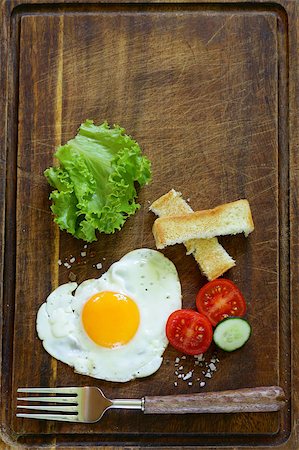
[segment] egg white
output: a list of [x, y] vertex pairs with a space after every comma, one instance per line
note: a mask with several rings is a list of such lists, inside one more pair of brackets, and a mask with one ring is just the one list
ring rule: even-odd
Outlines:
[[[181, 287], [176, 269], [173, 263], [160, 252], [149, 249], [138, 249], [127, 254], [111, 266], [108, 271], [99, 278], [87, 280], [78, 285], [72, 282], [60, 286], [52, 292], [41, 306], [37, 315], [37, 332], [47, 352], [55, 358], [73, 367], [76, 372], [99, 379], [118, 382], [125, 382], [135, 378], [148, 376], [157, 371], [162, 363], [164, 351], [168, 344], [165, 329], [167, 319], [172, 312], [181, 308]], [[86, 301], [92, 296], [100, 291], [113, 291], [125, 294], [133, 299], [138, 306], [140, 317], [140, 322], [136, 334], [127, 344], [113, 348], [106, 348], [98, 345], [89, 338], [82, 325], [81, 316], [82, 309]]]

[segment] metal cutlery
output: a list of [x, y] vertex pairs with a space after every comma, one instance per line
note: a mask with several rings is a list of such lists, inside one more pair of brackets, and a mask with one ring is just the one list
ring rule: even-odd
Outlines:
[[[146, 414], [175, 414], [198, 413], [226, 413], [249, 412], [264, 412], [277, 411], [284, 407], [285, 403], [284, 391], [279, 386], [270, 386], [215, 392], [162, 396], [146, 396], [140, 399], [108, 399], [98, 387], [72, 387], [50, 388], [19, 388], [17, 393], [36, 394], [47, 394], [43, 396], [32, 395], [18, 398], [19, 403], [16, 408], [31, 410], [33, 413], [18, 413], [17, 417], [48, 420], [91, 423], [97, 422], [108, 409], [137, 409]], [[22, 403], [26, 401], [29, 405]]]

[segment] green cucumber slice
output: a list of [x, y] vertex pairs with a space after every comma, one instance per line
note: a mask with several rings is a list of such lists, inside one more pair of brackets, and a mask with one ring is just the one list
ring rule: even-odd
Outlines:
[[230, 317], [225, 319], [218, 323], [214, 331], [213, 339], [216, 345], [224, 351], [231, 352], [240, 348], [247, 342], [251, 334], [251, 327], [247, 320], [243, 318], [237, 317]]

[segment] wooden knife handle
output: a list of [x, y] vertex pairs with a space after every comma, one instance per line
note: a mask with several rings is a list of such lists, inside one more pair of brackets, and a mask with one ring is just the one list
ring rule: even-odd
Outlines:
[[285, 395], [283, 389], [277, 386], [263, 387], [249, 388], [216, 392], [162, 396], [144, 397], [144, 414], [174, 414], [197, 413], [226, 413], [249, 412], [260, 412], [277, 411], [284, 407], [285, 403]]

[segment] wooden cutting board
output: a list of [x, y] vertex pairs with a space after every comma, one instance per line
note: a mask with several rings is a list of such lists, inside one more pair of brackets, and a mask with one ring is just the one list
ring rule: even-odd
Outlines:
[[[0, 71], [1, 91], [1, 190], [2, 314], [1, 431], [6, 442], [23, 444], [26, 448], [54, 445], [93, 447], [107, 445], [134, 446], [230, 446], [298, 448], [297, 432], [299, 375], [296, 345], [298, 341], [298, 189], [298, 8], [294, 1], [281, 1], [277, 3], [219, 2], [114, 3], [96, 2], [61, 3], [17, 0], [2, 2], [1, 48], [2, 60]], [[184, 372], [194, 368], [192, 385], [176, 378], [174, 361], [179, 354], [171, 348], [167, 349], [162, 367], [152, 376], [125, 384], [104, 382], [75, 374], [72, 369], [53, 359], [44, 351], [35, 331], [36, 314], [40, 305], [56, 286], [68, 281], [71, 271], [79, 281], [99, 276], [126, 253], [140, 247], [155, 248], [151, 228], [155, 217], [148, 210], [149, 203], [172, 188], [181, 191], [195, 211], [242, 198], [250, 200], [256, 231], [248, 238], [238, 236], [221, 238], [221, 243], [238, 264], [226, 275], [240, 287], [248, 303], [248, 317], [254, 334], [245, 348], [228, 355], [214, 348], [205, 356], [208, 364], [214, 356], [217, 368], [211, 379], [204, 377], [205, 367], [195, 366], [193, 357], [183, 360]], [[120, 124], [136, 139], [152, 162], [153, 180], [139, 195], [141, 209], [127, 221], [122, 231], [109, 236], [102, 235], [85, 249], [83, 243], [58, 230], [50, 213], [48, 197], [50, 191], [42, 172], [52, 164], [55, 147], [74, 136], [78, 127], [86, 118]], [[220, 390], [273, 384], [283, 386], [288, 399], [287, 407], [280, 413], [220, 415], [146, 416], [134, 411], [108, 412], [101, 422], [92, 425], [42, 422], [16, 419], [16, 391], [18, 386], [100, 385], [108, 397], [132, 397]], [[184, 306], [193, 308], [196, 292], [206, 282], [191, 256], [186, 256], [183, 246], [174, 246], [163, 251], [176, 265], [181, 280]], [[58, 265], [58, 259], [68, 262], [72, 255], [77, 258], [71, 269]], [[99, 262], [104, 266], [100, 271], [94, 266]]]

